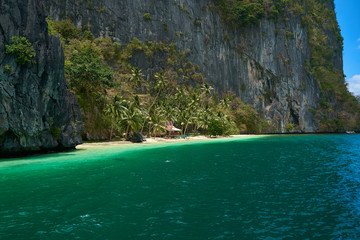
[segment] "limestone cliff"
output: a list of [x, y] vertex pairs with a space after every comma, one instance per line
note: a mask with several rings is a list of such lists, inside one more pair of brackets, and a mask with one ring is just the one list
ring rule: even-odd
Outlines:
[[138, 0], [125, 0], [65, 1], [49, 0], [46, 5], [49, 15], [55, 20], [70, 19], [77, 27], [88, 26], [98, 36], [109, 36], [121, 43], [128, 43], [134, 36], [142, 40], [175, 42], [180, 50], [190, 49], [189, 59], [200, 66], [208, 81], [214, 85], [218, 91], [229, 90], [234, 92], [241, 97], [244, 102], [251, 103], [258, 112], [274, 125], [278, 132], [283, 132], [288, 124], [294, 124], [297, 131], [306, 132], [313, 132], [318, 130], [318, 122], [313, 120], [313, 113], [308, 109], [314, 109], [318, 106], [320, 92], [318, 84], [314, 77], [306, 71], [306, 65], [310, 60], [310, 49], [307, 29], [302, 27], [300, 17], [289, 15], [287, 21], [281, 20], [276, 22], [263, 18], [259, 25], [252, 25], [241, 30], [231, 29], [222, 22], [221, 18], [209, 0], [142, 1]]
[[[44, 151], [56, 149], [72, 148], [81, 142], [80, 131], [82, 130], [81, 115], [75, 96], [69, 92], [64, 75], [64, 57], [60, 42], [56, 37], [48, 37], [45, 10], [41, 0], [0, 0], [0, 7], [0, 156], [22, 152]], [[10, 44], [12, 36], [25, 36], [33, 46], [36, 54], [32, 62], [25, 65], [17, 63], [15, 55], [6, 54], [5, 46]]]

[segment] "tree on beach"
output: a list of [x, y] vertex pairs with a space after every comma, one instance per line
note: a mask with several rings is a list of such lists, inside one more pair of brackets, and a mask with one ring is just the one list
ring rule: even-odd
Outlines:
[[109, 134], [109, 140], [113, 139], [112, 138], [113, 133], [115, 125], [118, 123], [121, 118], [123, 114], [126, 110], [126, 107], [127, 103], [125, 103], [125, 100], [117, 96], [115, 96], [110, 102], [106, 104], [105, 110], [105, 114], [111, 118], [111, 126]]
[[125, 137], [127, 138], [129, 135], [130, 131], [136, 132], [140, 129], [143, 116], [143, 114], [136, 100], [132, 100], [134, 101], [123, 101], [122, 104], [119, 123], [126, 127]]
[[218, 136], [223, 135], [224, 131], [223, 123], [220, 120], [214, 119], [209, 123], [208, 132], [210, 136]]
[[153, 135], [156, 136], [156, 134], [163, 131], [164, 124], [164, 120], [165, 122], [167, 120], [166, 115], [165, 109], [161, 106], [157, 106], [150, 114], [149, 123], [149, 136]]

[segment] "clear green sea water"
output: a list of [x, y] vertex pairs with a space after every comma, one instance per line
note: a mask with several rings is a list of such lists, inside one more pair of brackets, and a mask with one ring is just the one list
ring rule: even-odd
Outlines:
[[136, 145], [116, 147], [103, 147], [64, 153], [0, 161], [0, 239], [102, 239], [308, 239], [360, 239], [360, 135], [311, 135], [305, 136], [276, 136], [248, 139], [225, 139], [196, 142], [169, 143], [154, 145]]

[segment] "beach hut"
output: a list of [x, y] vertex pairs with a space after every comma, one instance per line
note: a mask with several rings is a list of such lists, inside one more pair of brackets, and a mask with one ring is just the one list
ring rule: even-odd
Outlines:
[[181, 135], [182, 130], [175, 127], [174, 126], [172, 122], [170, 121], [165, 121], [164, 124], [166, 126], [161, 127], [166, 130], [166, 136], [171, 137], [172, 137], [176, 136]]

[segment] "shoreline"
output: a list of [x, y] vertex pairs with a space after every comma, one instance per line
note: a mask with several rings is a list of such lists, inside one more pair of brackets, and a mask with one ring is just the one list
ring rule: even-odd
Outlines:
[[83, 150], [90, 149], [95, 147], [110, 146], [124, 146], [137, 145], [135, 144], [142, 145], [147, 145], [163, 143], [191, 142], [194, 141], [212, 140], [227, 139], [240, 139], [264, 137], [275, 136], [288, 136], [292, 135], [296, 136], [307, 135], [347, 135], [353, 135], [355, 134], [337, 133], [276, 133], [276, 134], [273, 133], [269, 134], [244, 134], [224, 136], [210, 137], [202, 135], [198, 136], [182, 138], [166, 138], [156, 137], [146, 138], [146, 141], [141, 143], [133, 143], [130, 141], [113, 141], [93, 142], [85, 143], [76, 146], [76, 150], [82, 149]]
[[71, 152], [75, 150], [87, 150], [99, 148], [104, 147], [129, 147], [133, 148], [138, 145], [139, 146], [153, 146], [162, 144], [187, 143], [196, 143], [204, 141], [209, 142], [214, 141], [234, 139], [251, 139], [267, 137], [276, 136], [290, 136], [313, 135], [346, 135], [350, 136], [355, 135], [359, 135], [359, 133], [352, 134], [340, 133], [290, 133], [282, 134], [244, 134], [225, 136], [212, 137], [208, 137], [203, 135], [191, 137], [183, 138], [170, 138], [172, 139], [154, 137], [150, 138], [147, 138], [145, 142], [141, 143], [133, 143], [129, 141], [121, 141], [117, 140], [113, 141], [107, 141], [91, 142], [83, 143], [74, 147], [59, 149], [33, 151], [29, 151], [5, 153], [0, 154], [0, 161], [17, 159], [25, 157], [29, 157], [33, 156], [67, 152]]
[[183, 138], [169, 138], [171, 139], [155, 137], [153, 138], [146, 138], [146, 141], [141, 143], [133, 143], [129, 141], [116, 141], [102, 142], [86, 143], [76, 146], [77, 151], [78, 150], [83, 149], [83, 150], [92, 148], [96, 147], [109, 146], [120, 146], [137, 145], [135, 144], [143, 145], [147, 145], [163, 143], [189, 142], [194, 141], [213, 140], [226, 139], [230, 139], [232, 138], [237, 139], [252, 138], [269, 136], [271, 135], [232, 135], [224, 137], [213, 137], [215, 138], [205, 136], [200, 136], [191, 137]]

